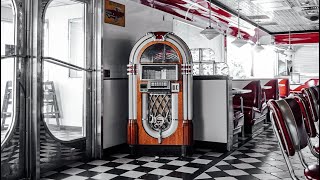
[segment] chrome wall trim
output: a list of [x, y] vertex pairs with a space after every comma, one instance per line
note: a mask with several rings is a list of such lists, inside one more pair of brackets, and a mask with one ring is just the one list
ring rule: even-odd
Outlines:
[[42, 90], [41, 85], [41, 51], [40, 47], [41, 47], [40, 41], [42, 28], [41, 27], [41, 19], [39, 18], [40, 4], [39, 0], [26, 0], [26, 15], [27, 21], [26, 28], [26, 54], [31, 56], [25, 59], [27, 64], [26, 69], [26, 95], [27, 100], [26, 105], [26, 120], [27, 124], [26, 129], [27, 144], [26, 142], [27, 151], [26, 155], [28, 159], [26, 166], [29, 170], [25, 177], [36, 180], [40, 178], [40, 129], [39, 123], [41, 110], [41, 91]]
[[10, 58], [25, 58], [28, 56], [16, 55], [4, 55], [6, 56], [1, 56], [1, 60], [4, 60]]
[[93, 0], [91, 3], [91, 18], [92, 22], [91, 31], [92, 36], [91, 43], [91, 59], [90, 57], [92, 63], [91, 67], [96, 70], [92, 74], [92, 121], [93, 125], [92, 127], [91, 150], [92, 158], [102, 158], [103, 154], [103, 133], [102, 129], [103, 115], [103, 102], [102, 104], [103, 96], [103, 85], [102, 62], [102, 36], [103, 36], [102, 32], [104, 21], [103, 17], [104, 5], [104, 0]]

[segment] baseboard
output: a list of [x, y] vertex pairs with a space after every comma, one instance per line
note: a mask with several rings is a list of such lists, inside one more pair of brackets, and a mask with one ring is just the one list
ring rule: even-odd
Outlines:
[[122, 153], [128, 154], [129, 152], [129, 148], [128, 144], [124, 143], [122, 144], [121, 144], [107, 148], [103, 149], [103, 156], [107, 156], [106, 157], [113, 154]]
[[217, 152], [222, 152], [220, 153], [228, 152], [227, 147], [227, 143], [210, 142], [206, 141], [202, 141], [196, 140], [194, 146], [196, 148], [208, 148], [212, 149]]

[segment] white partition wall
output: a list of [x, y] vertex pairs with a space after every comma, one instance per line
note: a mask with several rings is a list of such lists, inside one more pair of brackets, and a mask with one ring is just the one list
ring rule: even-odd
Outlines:
[[233, 120], [232, 122], [233, 112], [231, 93], [231, 81], [228, 76], [194, 76], [194, 107], [194, 139], [199, 141], [203, 141], [216, 143], [221, 144], [225, 144], [228, 150], [231, 148], [233, 139]]

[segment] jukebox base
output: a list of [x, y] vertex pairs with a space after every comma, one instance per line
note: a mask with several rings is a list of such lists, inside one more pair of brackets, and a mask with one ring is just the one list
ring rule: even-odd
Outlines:
[[193, 147], [191, 146], [171, 145], [129, 145], [129, 148], [131, 155], [136, 155], [141, 156], [139, 155], [156, 156], [183, 156], [181, 157], [191, 156], [193, 153]]

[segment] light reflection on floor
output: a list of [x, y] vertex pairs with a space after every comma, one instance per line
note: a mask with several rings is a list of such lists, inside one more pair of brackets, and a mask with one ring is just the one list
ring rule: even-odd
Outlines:
[[[52, 128], [50, 128], [50, 132], [57, 138], [61, 140], [68, 141], [80, 138], [84, 137], [83, 136], [83, 134], [82, 129], [76, 130], [65, 130], [63, 129], [59, 130]], [[6, 135], [7, 131], [7, 129], [5, 130], [1, 130], [1, 142], [3, 141]]]

